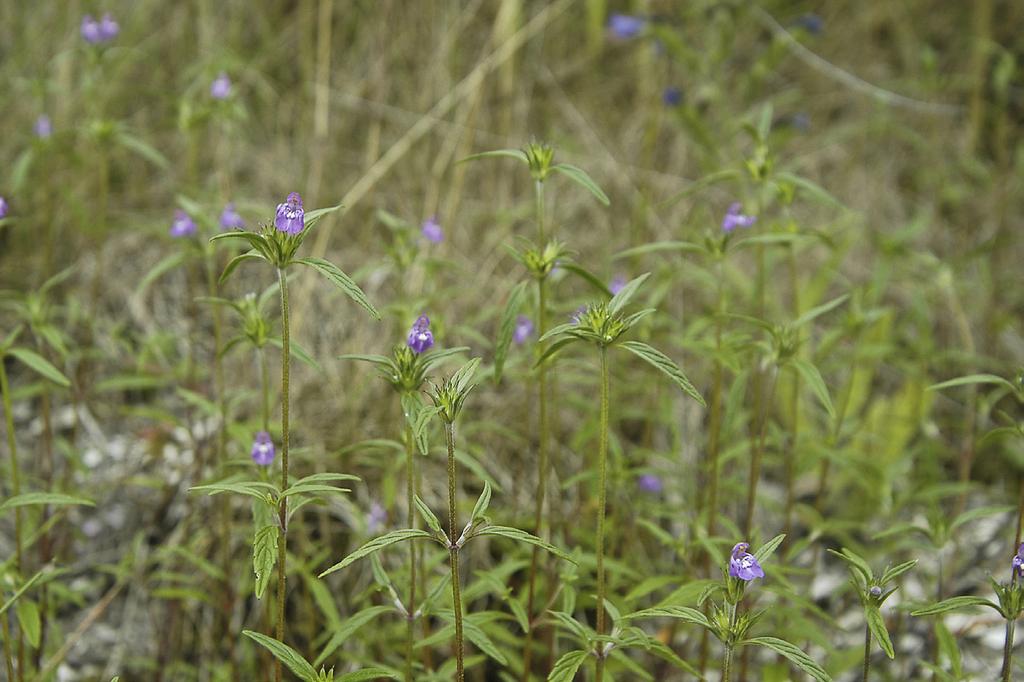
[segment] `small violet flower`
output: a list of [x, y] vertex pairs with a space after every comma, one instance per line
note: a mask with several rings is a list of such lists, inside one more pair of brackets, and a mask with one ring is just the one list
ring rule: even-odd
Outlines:
[[301, 233], [305, 227], [304, 222], [304, 212], [302, 198], [297, 192], [291, 192], [284, 203], [278, 204], [276, 214], [275, 225], [278, 230], [287, 234], [293, 235]]
[[621, 275], [616, 275], [609, 284], [609, 291], [614, 295], [618, 294], [624, 287], [626, 285], [627, 281], [625, 277]]
[[420, 315], [413, 325], [409, 333], [407, 341], [407, 346], [417, 354], [422, 353], [432, 347], [434, 342], [433, 336], [430, 330], [430, 319], [425, 315]]
[[109, 13], [105, 13], [99, 23], [99, 28], [102, 41], [108, 41], [114, 39], [119, 33], [119, 24], [113, 19]]
[[733, 547], [730, 558], [728, 571], [730, 576], [741, 580], [748, 581], [758, 578], [764, 578], [765, 574], [757, 559], [753, 555], [748, 552], [749, 544], [745, 542], [740, 542]]
[[1012, 560], [1012, 573], [1013, 581], [1015, 582], [1017, 578], [1024, 577], [1024, 543], [1022, 543]]
[[220, 216], [219, 221], [222, 230], [243, 229], [245, 224], [240, 215], [236, 212], [234, 202], [229, 202], [224, 208]]
[[628, 40], [636, 37], [641, 33], [647, 23], [643, 18], [634, 16], [616, 13], [610, 16], [607, 27], [611, 37], [618, 40]]
[[193, 236], [197, 233], [197, 225], [189, 215], [184, 210], [176, 210], [169, 233], [173, 237], [177, 238]]
[[211, 97], [217, 100], [224, 100], [230, 96], [232, 88], [232, 84], [229, 78], [225, 72], [220, 72], [216, 78], [212, 82], [210, 88]]
[[384, 527], [387, 520], [387, 514], [385, 509], [378, 502], [374, 501], [371, 505], [370, 511], [367, 517], [367, 530], [369, 534], [374, 534]]
[[99, 24], [91, 15], [85, 15], [82, 20], [80, 28], [80, 34], [85, 41], [91, 44], [98, 44], [104, 41]]
[[256, 433], [251, 452], [251, 457], [256, 464], [262, 466], [267, 466], [271, 465], [275, 457], [275, 447], [269, 433], [265, 431], [260, 431]]
[[0, 219], [6, 217], [8, 213], [8, 205], [6, 201], [3, 197], [0, 197]]
[[738, 227], [746, 228], [752, 226], [756, 221], [756, 216], [741, 214], [741, 204], [737, 202], [731, 204], [722, 222], [721, 228], [725, 232], [731, 232]]
[[669, 86], [664, 89], [662, 95], [663, 104], [668, 107], [677, 107], [683, 102], [683, 94], [680, 88], [673, 86]]
[[818, 35], [822, 33], [824, 26], [824, 20], [819, 15], [812, 13], [808, 13], [799, 17], [793, 22], [795, 26], [802, 28], [812, 35]]
[[443, 231], [437, 219], [436, 214], [425, 220], [421, 226], [421, 233], [425, 239], [432, 243], [441, 243], [444, 238]]
[[45, 139], [51, 137], [52, 133], [52, 124], [50, 118], [45, 114], [41, 114], [36, 120], [33, 129], [34, 133], [38, 138]]
[[642, 491], [654, 494], [662, 492], [663, 488], [662, 480], [654, 474], [646, 473], [638, 477], [638, 486]]
[[513, 332], [513, 341], [518, 345], [525, 343], [528, 338], [534, 333], [534, 324], [526, 315], [519, 315], [516, 320], [515, 326]]

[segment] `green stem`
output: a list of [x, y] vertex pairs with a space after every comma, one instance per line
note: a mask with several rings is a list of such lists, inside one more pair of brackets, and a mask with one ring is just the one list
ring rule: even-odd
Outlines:
[[733, 646], [730, 644], [725, 644], [725, 651], [723, 663], [722, 682], [730, 682], [733, 656]]
[[[9, 385], [2, 355], [0, 355], [0, 392], [2, 396], [7, 434], [8, 449], [11, 460], [11, 470], [12, 492], [13, 496], [20, 495], [20, 477]], [[16, 572], [20, 575], [23, 569], [22, 525], [21, 507], [15, 507], [15, 539], [16, 559], [15, 564]], [[24, 676], [24, 636], [22, 631], [19, 627], [18, 644], [18, 679], [22, 680]]]
[[729, 622], [727, 637], [725, 643], [725, 653], [723, 661], [723, 670], [721, 682], [730, 682], [732, 673], [734, 653], [734, 642], [736, 626], [738, 617], [739, 603], [730, 605]]
[[[415, 633], [414, 627], [415, 623], [417, 566], [415, 544], [410, 542], [410, 569], [409, 592], [407, 608], [406, 674], [406, 682], [413, 682], [413, 664]], [[414, 441], [411, 427], [406, 423], [405, 429], [406, 453], [407, 528], [415, 528], [414, 500], [415, 462]]]
[[722, 344], [722, 328], [721, 315], [724, 311], [724, 297], [722, 265], [720, 260], [718, 266], [718, 289], [715, 320], [715, 345], [716, 349], [709, 429], [708, 456], [709, 460], [709, 476], [707, 534], [709, 538], [714, 536], [717, 517], [719, 465], [718, 459], [720, 443], [722, 396], [724, 377], [724, 368], [720, 359]]
[[[546, 364], [542, 364], [538, 369], [538, 424], [539, 428], [537, 474], [537, 486], [535, 497], [534, 534], [540, 536], [547, 484], [549, 424], [547, 402], [548, 393], [547, 370]], [[525, 638], [523, 654], [523, 682], [528, 682], [531, 670], [533, 637], [534, 633], [533, 620], [536, 595], [536, 580], [538, 565], [540, 561], [539, 547], [533, 546], [528, 581], [528, 594], [526, 611], [529, 620]], [[547, 332], [547, 284], [546, 277], [542, 277], [537, 280], [538, 292], [538, 305], [537, 314], [538, 338]], [[541, 249], [545, 238], [544, 219], [544, 185], [542, 181], [535, 181], [536, 217]], [[544, 347], [538, 343], [537, 348], [538, 356], [543, 353]]]
[[14, 680], [15, 677], [12, 652], [10, 646], [10, 636], [9, 613], [0, 614], [0, 625], [3, 642], [3, 648], [8, 680]]
[[[288, 488], [289, 456], [289, 420], [290, 342], [288, 290], [286, 274], [283, 268], [279, 268], [278, 272], [282, 318], [282, 409], [281, 413], [282, 449], [281, 492]], [[279, 503], [279, 521], [281, 534], [278, 545], [278, 570], [276, 639], [284, 643], [284, 632], [286, 577], [287, 511], [287, 498], [282, 497]], [[275, 681], [280, 682], [282, 677], [281, 661], [275, 658]]]
[[449, 548], [451, 565], [453, 610], [455, 621], [455, 649], [457, 665], [457, 682], [464, 682], [463, 616], [460, 590], [459, 567], [459, 549], [455, 544], [457, 539], [456, 510], [456, 467], [454, 443], [454, 423], [445, 423], [445, 431], [448, 455], [448, 482], [449, 516], [448, 532], [450, 544]]
[[270, 410], [269, 364], [265, 349], [261, 346], [258, 351], [260, 368], [261, 384], [261, 418], [262, 430], [269, 433]]
[[1004, 644], [1003, 659], [1001, 675], [1002, 682], [1010, 682], [1012, 679], [1012, 660], [1015, 625], [1014, 619], [1007, 619], [1005, 639]]
[[[597, 592], [596, 631], [599, 636], [606, 633], [605, 601], [606, 593], [604, 559], [604, 545], [606, 506], [608, 430], [609, 418], [609, 378], [607, 356], [607, 347], [601, 346], [600, 351], [601, 363], [601, 390], [598, 465], [598, 480], [599, 492], [596, 547], [597, 577]], [[599, 645], [602, 649], [596, 657], [596, 682], [602, 682], [604, 669], [603, 645]]]
[[[774, 377], [767, 379], [768, 385], [766, 394], [760, 390], [756, 399], [759, 418], [757, 440], [751, 462], [749, 474], [744, 531], [745, 536], [750, 537], [752, 530], [757, 492], [760, 474], [761, 464], [765, 447], [769, 406], [771, 403], [775, 385]], [[777, 372], [777, 367], [771, 371]], [[759, 389], [764, 387], [759, 385]]]
[[871, 648], [870, 649], [871, 639], [870, 628], [866, 623], [865, 628], [865, 641], [863, 661], [863, 676], [862, 678], [863, 682], [868, 682], [869, 677]]

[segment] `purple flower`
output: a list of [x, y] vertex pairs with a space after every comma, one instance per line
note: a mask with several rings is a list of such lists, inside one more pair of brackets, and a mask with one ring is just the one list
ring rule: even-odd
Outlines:
[[0, 197], [0, 219], [6, 217], [8, 213], [8, 205], [6, 201], [3, 197]]
[[662, 95], [662, 100], [664, 105], [670, 107], [675, 107], [680, 105], [683, 100], [683, 94], [680, 88], [673, 86], [669, 86], [664, 89]]
[[304, 214], [303, 203], [300, 195], [296, 192], [291, 192], [288, 196], [285, 202], [278, 205], [276, 214], [275, 225], [278, 230], [288, 234], [294, 235], [302, 232], [304, 228]]
[[794, 25], [802, 28], [812, 35], [819, 35], [823, 31], [824, 21], [819, 15], [812, 13], [807, 13], [797, 18], [793, 23]]
[[48, 138], [52, 135], [52, 126], [50, 118], [45, 114], [41, 114], [36, 120], [33, 129], [36, 136], [43, 139]]
[[422, 353], [432, 347], [434, 342], [433, 336], [430, 330], [430, 319], [425, 315], [420, 315], [415, 322], [408, 335], [407, 344], [416, 354]]
[[421, 233], [430, 243], [441, 243], [444, 238], [443, 231], [438, 221], [436, 214], [425, 220], [421, 226]]
[[627, 282], [625, 277], [621, 275], [616, 275], [612, 280], [609, 285], [609, 291], [614, 295], [619, 293], [623, 289]]
[[82, 20], [80, 28], [80, 34], [85, 41], [91, 44], [98, 44], [105, 41], [102, 33], [100, 25], [91, 15], [85, 15]]
[[528, 338], [534, 333], [534, 324], [527, 316], [523, 315], [517, 316], [512, 338], [514, 342], [518, 345], [525, 343]]
[[197, 232], [197, 228], [196, 224], [190, 216], [184, 211], [179, 209], [175, 211], [174, 219], [169, 232], [171, 236], [176, 238], [194, 236]]
[[653, 474], [647, 473], [638, 477], [638, 486], [642, 491], [654, 494], [660, 493], [663, 489], [663, 484], [660, 478]]
[[116, 37], [119, 33], [119, 24], [113, 19], [109, 13], [105, 13], [102, 18], [99, 25], [100, 34], [103, 41], [109, 41]]
[[747, 551], [750, 545], [744, 541], [736, 544], [732, 550], [728, 570], [730, 576], [741, 580], [748, 581], [758, 578], [764, 578], [765, 574], [757, 559]]
[[265, 431], [260, 431], [256, 433], [251, 452], [251, 457], [256, 464], [262, 466], [267, 466], [271, 465], [275, 457], [275, 446], [269, 433]]
[[371, 509], [367, 517], [367, 530], [369, 534], [374, 534], [382, 528], [387, 520], [387, 514], [385, 509], [378, 502], [374, 501], [371, 505]]
[[239, 229], [244, 228], [245, 223], [241, 217], [236, 211], [234, 202], [229, 202], [224, 208], [219, 219], [220, 225], [223, 230]]
[[723, 231], [728, 233], [739, 227], [746, 228], [752, 226], [756, 221], [756, 216], [741, 214], [741, 204], [738, 202], [731, 204], [722, 222], [721, 226]]
[[224, 100], [230, 96], [232, 88], [232, 84], [229, 78], [225, 72], [220, 72], [216, 78], [212, 82], [210, 88], [210, 93], [213, 98], [219, 100]]
[[634, 16], [621, 14], [611, 14], [609, 19], [607, 28], [612, 38], [620, 40], [628, 40], [637, 37], [645, 27], [646, 21], [642, 18]]
[[1012, 560], [1012, 576], [1015, 583], [1017, 578], [1024, 577], [1024, 543], [1022, 543]]

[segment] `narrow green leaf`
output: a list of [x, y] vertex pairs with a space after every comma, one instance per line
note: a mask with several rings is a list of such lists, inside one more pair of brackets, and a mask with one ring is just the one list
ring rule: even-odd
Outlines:
[[255, 641], [269, 651], [299, 678], [305, 682], [319, 682], [319, 676], [311, 665], [297, 652], [287, 645], [263, 634], [244, 629], [242, 634]]
[[176, 251], [162, 259], [146, 272], [135, 288], [135, 295], [141, 296], [155, 280], [159, 279], [164, 274], [178, 267], [185, 259], [186, 255], [186, 251]]
[[890, 659], [895, 659], [895, 652], [883, 618], [878, 608], [873, 605], [868, 605], [865, 609], [868, 627], [874, 639]]
[[823, 204], [845, 209], [844, 205], [823, 188], [819, 185], [807, 179], [788, 172], [779, 172], [774, 175], [778, 179], [790, 183], [816, 201]]
[[565, 163], [560, 163], [551, 167], [552, 171], [561, 173], [587, 190], [601, 203], [606, 206], [610, 206], [610, 201], [608, 197], [586, 172], [576, 166]]
[[474, 523], [483, 518], [490, 503], [492, 492], [489, 482], [485, 481], [483, 490], [476, 503], [471, 516], [471, 522]]
[[395, 543], [418, 538], [434, 539], [429, 532], [418, 529], [401, 529], [383, 535], [368, 542], [341, 561], [319, 574], [320, 578], [347, 567], [356, 561]]
[[342, 360], [352, 360], [372, 363], [379, 366], [391, 368], [393, 366], [391, 359], [383, 355], [361, 354], [344, 354], [337, 356], [337, 359]]
[[168, 161], [163, 154], [142, 139], [124, 131], [120, 131], [117, 135], [116, 138], [122, 146], [150, 162], [161, 169], [166, 169], [169, 165]]
[[543, 549], [560, 558], [573, 564], [577, 563], [569, 554], [531, 534], [516, 528], [501, 526], [487, 526], [473, 532], [472, 537], [487, 536], [498, 536], [533, 545]]
[[705, 407], [707, 403], [677, 365], [673, 361], [656, 349], [644, 343], [635, 341], [625, 341], [619, 345], [647, 362], [665, 374], [685, 393]]
[[1001, 615], [1003, 615], [999, 606], [991, 601], [983, 598], [972, 596], [958, 596], [938, 602], [923, 608], [912, 611], [911, 615], [916, 617], [937, 615], [956, 610], [977, 606], [986, 606], [993, 609]]
[[741, 645], [755, 645], [764, 647], [784, 656], [819, 682], [832, 682], [832, 679], [827, 672], [796, 646], [784, 640], [772, 637], [758, 637], [741, 642]]
[[956, 378], [943, 382], [929, 386], [927, 390], [941, 390], [948, 388], [965, 385], [976, 384], [995, 384], [1002, 385], [1009, 388], [1016, 393], [1017, 389], [1013, 383], [1002, 377], [990, 374], [976, 374]]
[[847, 293], [836, 298], [821, 305], [815, 307], [807, 311], [795, 320], [792, 324], [793, 327], [800, 327], [808, 323], [834, 309], [843, 303], [850, 297]]
[[588, 651], [577, 650], [566, 653], [556, 662], [548, 676], [547, 682], [572, 682], [580, 668], [589, 655]]
[[427, 429], [431, 420], [440, 412], [440, 409], [434, 406], [421, 406], [415, 415], [412, 425], [414, 439], [422, 455], [428, 455]]
[[419, 496], [414, 496], [414, 505], [429, 527], [436, 535], [439, 539], [443, 539], [444, 544], [447, 546], [450, 542], [437, 517], [422, 500]]
[[94, 502], [85, 498], [77, 497], [59, 493], [31, 492], [10, 497], [0, 505], [0, 513], [18, 507], [48, 505], [60, 506], [73, 505], [95, 506]]
[[16, 604], [15, 609], [18, 621], [21, 629], [32, 648], [38, 648], [40, 643], [41, 629], [41, 625], [39, 609], [35, 601], [28, 599], [21, 599]]
[[[322, 368], [316, 360], [304, 349], [300, 345], [294, 341], [290, 339], [290, 355], [315, 370], [321, 372]], [[266, 340], [276, 348], [281, 349], [283, 345], [282, 339], [275, 337], [270, 337]]]
[[352, 615], [343, 622], [340, 627], [333, 632], [330, 639], [313, 663], [313, 667], [319, 667], [353, 634], [361, 629], [380, 615], [393, 611], [395, 607], [379, 605], [369, 607]]
[[35, 573], [32, 577], [20, 586], [17, 590], [0, 608], [0, 616], [2, 616], [18, 601], [20, 597], [34, 586], [42, 578], [48, 573], [53, 574], [52, 570], [49, 571], [44, 568]]
[[685, 241], [664, 241], [649, 243], [628, 249], [614, 255], [612, 259], [617, 260], [651, 253], [680, 251], [681, 252], [706, 252], [705, 248], [698, 244]]
[[880, 582], [884, 585], [894, 580], [901, 575], [915, 567], [919, 561], [915, 559], [897, 565], [886, 570], [880, 579]]
[[689, 607], [679, 606], [666, 606], [646, 609], [623, 615], [624, 620], [631, 620], [639, 618], [658, 617], [666, 617], [679, 619], [692, 624], [696, 624], [706, 628], [712, 631], [712, 625], [706, 616], [698, 610]]
[[607, 284], [594, 274], [577, 263], [562, 261], [558, 264], [560, 268], [577, 276], [597, 290], [601, 295], [610, 298], [613, 296]]
[[692, 183], [686, 188], [671, 196], [662, 203], [665, 205], [670, 205], [705, 188], [724, 181], [736, 179], [740, 177], [739, 171], [732, 169], [718, 171], [705, 176]]
[[466, 637], [482, 652], [489, 657], [495, 660], [500, 666], [506, 666], [508, 661], [492, 640], [487, 635], [469, 616], [464, 621], [464, 628]]
[[189, 491], [204, 491], [211, 495], [215, 495], [220, 493], [231, 492], [252, 497], [261, 501], [269, 502], [269, 492], [276, 492], [276, 488], [267, 484], [251, 482], [252, 483], [217, 483], [198, 486], [193, 486]]
[[786, 536], [785, 534], [778, 534], [770, 540], [762, 544], [754, 554], [755, 558], [761, 563], [765, 563], [771, 556], [777, 548], [784, 540]]
[[580, 339], [573, 337], [566, 337], [559, 340], [547, 347], [543, 353], [537, 360], [534, 365], [534, 367], [539, 367], [539, 366], [553, 357], [567, 346], [580, 340]]
[[401, 680], [402, 678], [393, 672], [379, 668], [367, 668], [362, 670], [348, 673], [334, 679], [334, 682], [368, 682], [382, 678], [386, 678], [396, 680]]
[[13, 356], [31, 369], [45, 378], [61, 386], [66, 387], [70, 387], [70, 382], [67, 377], [43, 357], [31, 350], [19, 347], [15, 347], [7, 349], [7, 353]]
[[462, 163], [485, 158], [502, 157], [508, 157], [517, 159], [527, 164], [529, 163], [526, 155], [523, 151], [516, 149], [502, 149], [474, 154], [459, 160], [457, 163]]
[[335, 206], [320, 208], [305, 212], [304, 217], [304, 225], [307, 230], [315, 226], [321, 219], [330, 214], [343, 208], [343, 205], [340, 203]]
[[255, 578], [255, 595], [257, 599], [261, 599], [268, 585], [275, 566], [278, 554], [278, 547], [279, 529], [277, 525], [268, 525], [258, 529], [255, 533], [253, 544], [253, 566]]
[[517, 284], [510, 293], [503, 315], [495, 345], [494, 364], [494, 383], [500, 383], [504, 365], [512, 339], [516, 323], [516, 319], [521, 308], [529, 282], [524, 281]]
[[369, 312], [374, 319], [381, 319], [380, 314], [369, 301], [364, 293], [352, 279], [338, 267], [328, 261], [318, 258], [301, 258], [294, 261], [309, 266], [321, 274], [359, 305]]
[[361, 481], [360, 477], [351, 474], [333, 473], [317, 473], [302, 478], [295, 482], [294, 486], [305, 485], [315, 483], [322, 483], [342, 481]]
[[253, 249], [250, 251], [234, 256], [227, 264], [218, 279], [218, 284], [223, 285], [238, 266], [247, 260], [267, 260], [257, 251]]
[[818, 400], [827, 412], [831, 418], [835, 418], [835, 410], [827, 387], [817, 367], [807, 361], [800, 358], [792, 358], [789, 362], [799, 373], [804, 380], [811, 388]]
[[608, 311], [610, 315], [615, 315], [630, 301], [637, 291], [649, 277], [651, 273], [645, 273], [628, 282], [616, 293], [608, 304]]
[[851, 568], [858, 572], [863, 579], [865, 584], [870, 584], [873, 580], [873, 571], [864, 559], [845, 547], [838, 551], [827, 549], [828, 552], [841, 559]]

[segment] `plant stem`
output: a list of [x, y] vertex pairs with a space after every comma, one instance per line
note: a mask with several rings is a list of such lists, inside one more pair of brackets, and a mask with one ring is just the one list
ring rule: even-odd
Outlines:
[[[749, 474], [747, 502], [744, 526], [744, 533], [747, 538], [751, 535], [756, 504], [756, 499], [762, 459], [765, 447], [769, 407], [774, 393], [775, 383], [775, 374], [778, 368], [772, 367], [773, 374], [771, 378], [764, 377], [758, 383], [759, 394], [756, 398], [759, 418], [757, 442], [752, 456]], [[763, 391], [765, 380], [768, 384], [766, 395]]]
[[[707, 534], [709, 538], [714, 537], [717, 515], [718, 480], [719, 476], [718, 461], [720, 442], [722, 399], [724, 376], [724, 369], [720, 357], [722, 345], [722, 328], [721, 315], [724, 311], [724, 296], [722, 264], [719, 259], [716, 278], [718, 288], [715, 321], [715, 345], [716, 351], [709, 428], [708, 454], [709, 476]], [[706, 560], [711, 558], [705, 555]]]
[[1002, 682], [1010, 682], [1012, 679], [1012, 659], [1014, 638], [1015, 626], [1015, 620], [1011, 619], [1007, 619], [1003, 656], [1003, 661], [1001, 675]]
[[3, 649], [7, 673], [7, 679], [13, 681], [15, 677], [12, 652], [10, 646], [10, 636], [9, 613], [0, 614], [0, 629], [0, 634], [3, 640]]
[[734, 645], [733, 641], [739, 606], [738, 604], [730, 604], [729, 627], [729, 631], [725, 643], [725, 653], [723, 661], [723, 669], [721, 682], [730, 682], [732, 671], [734, 652]]
[[[281, 418], [282, 440], [282, 462], [281, 489], [282, 493], [288, 486], [289, 456], [289, 409], [290, 351], [289, 307], [287, 278], [283, 268], [279, 268], [278, 272], [282, 318], [282, 405]], [[287, 512], [287, 497], [281, 497], [279, 504], [279, 521], [281, 534], [278, 545], [278, 570], [276, 639], [284, 643], [284, 631], [286, 576]], [[281, 682], [282, 672], [280, 659], [275, 658], [275, 682]]]
[[[597, 592], [596, 631], [599, 636], [606, 632], [605, 600], [606, 592], [604, 562], [604, 530], [606, 512], [607, 456], [609, 412], [609, 378], [606, 347], [602, 345], [600, 349], [601, 365], [601, 390], [598, 465], [598, 480], [599, 492], [596, 547], [597, 577]], [[602, 682], [604, 669], [603, 645], [598, 645], [602, 648], [596, 658], [596, 682]]]
[[[2, 396], [7, 434], [7, 440], [11, 461], [11, 473], [12, 493], [14, 497], [20, 494], [20, 477], [9, 385], [2, 354], [0, 354], [0, 392]], [[15, 507], [15, 545], [16, 555], [15, 566], [17, 574], [21, 575], [23, 568], [22, 526], [21, 507]], [[18, 680], [24, 680], [24, 634], [19, 627], [18, 646]]]
[[451, 565], [453, 609], [455, 621], [455, 647], [457, 666], [457, 682], [464, 682], [463, 617], [460, 589], [458, 554], [459, 549], [456, 545], [456, 468], [454, 442], [454, 423], [445, 423], [445, 432], [448, 455], [448, 478], [449, 520], [448, 531], [450, 544], [449, 548]]
[[[545, 362], [538, 369], [537, 381], [538, 391], [538, 421], [539, 435], [538, 440], [537, 487], [535, 495], [535, 513], [533, 533], [540, 537], [547, 483], [548, 459], [547, 445], [550, 426], [548, 417], [547, 400], [548, 394], [547, 367]], [[534, 632], [533, 621], [536, 593], [536, 580], [538, 565], [540, 561], [539, 548], [534, 546], [532, 550], [528, 584], [528, 594], [526, 612], [529, 620], [525, 638], [523, 654], [523, 682], [528, 682], [531, 669], [533, 636]], [[539, 339], [547, 330], [547, 284], [546, 277], [537, 278], [538, 296], [537, 322]], [[536, 208], [536, 217], [541, 249], [545, 235], [544, 220], [544, 183], [538, 180], [535, 184]], [[537, 347], [538, 356], [543, 353], [544, 348], [538, 342]]]
[[865, 641], [863, 661], [863, 676], [862, 678], [863, 682], [868, 682], [869, 677], [871, 648], [870, 650], [871, 640], [870, 627], [866, 623], [865, 628]]
[[[415, 636], [414, 627], [415, 623], [417, 566], [415, 544], [410, 542], [410, 569], [409, 592], [407, 608], [406, 676], [407, 682], [413, 682], [413, 660]], [[413, 436], [411, 427], [406, 421], [405, 430], [406, 452], [407, 528], [415, 528], [414, 500], [415, 492], [414, 484], [415, 478], [415, 457]]]

